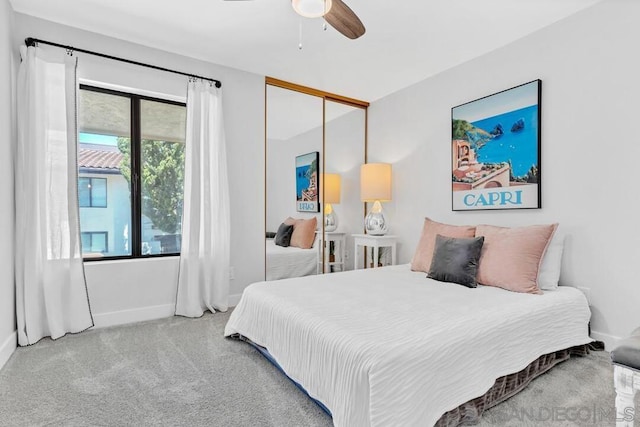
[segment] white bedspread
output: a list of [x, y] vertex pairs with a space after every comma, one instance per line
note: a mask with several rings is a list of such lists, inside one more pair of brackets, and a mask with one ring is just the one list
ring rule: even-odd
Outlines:
[[267, 263], [266, 280], [274, 280], [286, 278], [307, 276], [317, 273], [317, 266], [318, 260], [317, 253], [317, 249], [314, 247], [310, 249], [303, 249], [295, 247], [283, 247], [276, 245], [274, 239], [266, 239], [266, 261]]
[[541, 355], [593, 341], [586, 335], [590, 312], [585, 298], [577, 289], [565, 287], [539, 295], [521, 294], [490, 287], [467, 288], [459, 285], [434, 281], [426, 278], [424, 273], [411, 272], [408, 265], [398, 266], [251, 284], [246, 288], [239, 304], [233, 312], [225, 329], [225, 336], [238, 333], [267, 348], [287, 374], [330, 409], [336, 426], [431, 426], [446, 412], [469, 400], [483, 395], [499, 377], [520, 371]]

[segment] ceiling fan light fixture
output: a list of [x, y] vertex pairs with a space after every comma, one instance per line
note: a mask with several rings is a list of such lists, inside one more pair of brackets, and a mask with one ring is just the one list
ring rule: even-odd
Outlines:
[[332, 5], [332, 0], [292, 0], [292, 6], [295, 11], [300, 15], [304, 17], [311, 18], [318, 18], [324, 16], [331, 9]]

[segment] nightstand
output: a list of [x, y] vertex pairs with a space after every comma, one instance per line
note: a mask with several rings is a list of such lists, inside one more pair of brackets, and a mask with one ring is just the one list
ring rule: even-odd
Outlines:
[[[318, 263], [317, 270], [318, 274], [323, 273], [323, 264], [324, 266], [324, 273], [328, 273], [345, 270], [345, 252], [346, 238], [345, 233], [339, 232], [325, 232], [324, 240], [321, 233], [318, 233]], [[324, 246], [324, 263], [321, 262], [323, 256], [322, 252]]]
[[[391, 265], [396, 265], [397, 236], [389, 235], [377, 236], [365, 234], [355, 234], [351, 236], [354, 238], [354, 268], [359, 270], [361, 262], [364, 260], [364, 253], [360, 254], [357, 248], [362, 247], [364, 251], [367, 247], [373, 249], [373, 260], [377, 260], [379, 255], [379, 249], [383, 247], [391, 247]], [[373, 261], [373, 266], [374, 268], [378, 267], [378, 263]]]

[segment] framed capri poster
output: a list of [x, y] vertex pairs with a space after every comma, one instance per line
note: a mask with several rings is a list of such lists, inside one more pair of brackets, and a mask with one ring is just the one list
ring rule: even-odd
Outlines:
[[320, 212], [319, 195], [319, 189], [318, 178], [319, 152], [313, 152], [302, 155], [296, 157], [296, 203], [298, 212]]
[[540, 165], [541, 80], [535, 80], [516, 87], [463, 104], [452, 108], [452, 207], [454, 211], [500, 209], [533, 209], [541, 207]]

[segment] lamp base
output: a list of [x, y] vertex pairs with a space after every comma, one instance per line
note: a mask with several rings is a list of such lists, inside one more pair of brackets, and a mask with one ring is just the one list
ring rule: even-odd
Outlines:
[[366, 217], [364, 222], [365, 228], [366, 233], [370, 235], [377, 236], [381, 236], [387, 233], [388, 229], [385, 217], [384, 217], [381, 205], [379, 201], [376, 201], [373, 207]]
[[326, 214], [325, 213], [324, 222], [324, 230], [327, 232], [332, 232], [336, 230], [338, 226], [338, 218], [334, 211], [331, 212]]

